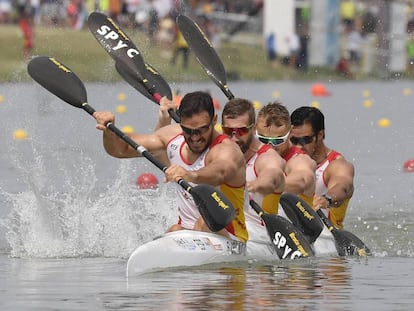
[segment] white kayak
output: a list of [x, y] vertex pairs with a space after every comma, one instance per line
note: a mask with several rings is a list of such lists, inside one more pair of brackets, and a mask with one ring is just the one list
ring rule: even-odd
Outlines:
[[[199, 266], [207, 264], [236, 262], [245, 261], [276, 261], [280, 260], [276, 253], [274, 246], [269, 240], [261, 242], [249, 241], [245, 243], [229, 239], [225, 237], [212, 233], [203, 232], [188, 230], [181, 230], [164, 234], [151, 241], [140, 246], [133, 252], [128, 261], [127, 266], [127, 276], [132, 276], [160, 270], [175, 268], [195, 266]], [[337, 255], [335, 244], [332, 234], [326, 229], [314, 243], [315, 255], [318, 256]]]

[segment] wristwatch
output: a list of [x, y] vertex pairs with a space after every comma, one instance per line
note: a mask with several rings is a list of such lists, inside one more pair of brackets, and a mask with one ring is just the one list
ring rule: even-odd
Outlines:
[[325, 199], [328, 203], [328, 208], [333, 204], [333, 200], [331, 196], [329, 194], [325, 194], [321, 196], [324, 198], [325, 198]]

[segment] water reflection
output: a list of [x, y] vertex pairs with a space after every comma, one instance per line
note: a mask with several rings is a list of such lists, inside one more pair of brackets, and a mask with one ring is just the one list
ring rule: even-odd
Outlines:
[[350, 269], [348, 259], [336, 257], [319, 260], [315, 259], [302, 261], [282, 262], [277, 264], [253, 265], [241, 264], [237, 266], [219, 267], [210, 266], [189, 270], [158, 273], [151, 274], [128, 280], [128, 292], [136, 299], [141, 303], [158, 301], [159, 305], [168, 310], [245, 310], [253, 307], [257, 310], [272, 310], [276, 307], [289, 308], [289, 310], [317, 310], [323, 300], [325, 309], [329, 304], [333, 311], [338, 301], [342, 303], [351, 299]]

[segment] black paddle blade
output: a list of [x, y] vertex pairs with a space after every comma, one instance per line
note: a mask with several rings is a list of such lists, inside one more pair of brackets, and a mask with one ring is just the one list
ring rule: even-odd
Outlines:
[[[131, 70], [131, 68], [127, 66], [123, 63], [118, 61], [115, 65], [117, 71], [124, 80], [133, 87], [137, 90], [143, 95], [155, 103], [159, 104], [159, 102], [154, 98], [145, 85], [140, 77], [136, 75], [135, 71]], [[165, 96], [172, 101], [172, 92], [168, 84], [158, 72], [155, 68], [148, 64], [146, 64], [147, 72], [146, 76], [149, 84], [153, 85], [156, 92], [160, 94], [162, 97]]]
[[224, 66], [220, 58], [206, 36], [195, 22], [185, 15], [178, 15], [176, 19], [177, 24], [190, 49], [192, 50], [196, 57], [196, 58], [205, 71], [215, 83], [221, 89], [228, 99], [234, 98], [234, 96], [230, 91], [227, 85], [227, 78]]
[[30, 60], [27, 67], [29, 75], [42, 86], [61, 99], [69, 104], [78, 108], [83, 108], [83, 105], [87, 103], [87, 93], [84, 85], [77, 75], [72, 72], [69, 68], [54, 58], [46, 56], [37, 56]]
[[336, 240], [338, 251], [339, 256], [356, 256], [365, 257], [371, 255], [371, 251], [357, 236], [350, 232], [345, 230], [341, 230], [337, 229], [338, 230], [332, 231], [332, 232]]
[[273, 244], [277, 254], [280, 259], [289, 259], [302, 258], [314, 256], [314, 252], [308, 240], [292, 223], [280, 216], [265, 213], [259, 205], [254, 200], [250, 200], [250, 205], [258, 214], [263, 220], [269, 235], [270, 239]]
[[214, 232], [220, 231], [226, 227], [235, 218], [236, 214], [235, 208], [229, 200], [216, 188], [210, 185], [203, 184], [193, 187], [190, 186], [187, 190], [193, 197], [197, 205], [201, 215], [209, 229]]
[[133, 71], [134, 74], [138, 76], [143, 81], [146, 77], [145, 75], [147, 70], [144, 61], [140, 52], [130, 39], [123, 31], [112, 19], [101, 13], [97, 12], [92, 12], [88, 18], [88, 27], [96, 39], [101, 45], [116, 62], [122, 62]]
[[323, 229], [323, 224], [316, 212], [303, 200], [297, 196], [293, 194], [289, 193], [283, 193], [280, 199], [280, 203], [286, 215], [296, 227], [300, 229], [309, 239], [310, 243], [313, 243], [319, 236]]
[[326, 226], [332, 233], [335, 239], [336, 246], [339, 256], [358, 256], [365, 257], [371, 255], [371, 252], [367, 246], [355, 235], [349, 231], [337, 229], [330, 221], [322, 211], [318, 209], [317, 213], [320, 217]]

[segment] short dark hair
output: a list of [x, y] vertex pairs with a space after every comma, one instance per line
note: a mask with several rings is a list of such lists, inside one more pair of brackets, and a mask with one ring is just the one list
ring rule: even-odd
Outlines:
[[209, 93], [200, 91], [195, 92], [187, 93], [182, 99], [178, 110], [180, 117], [191, 117], [196, 114], [198, 114], [204, 111], [208, 112], [211, 120], [214, 118], [215, 113], [213, 101], [212, 97]]
[[249, 125], [255, 123], [255, 110], [253, 105], [252, 102], [246, 99], [238, 98], [234, 98], [227, 102], [224, 107], [222, 113], [222, 121], [223, 121], [225, 117], [231, 119], [237, 118], [238, 117], [246, 113], [248, 113], [249, 119]]
[[324, 120], [324, 116], [320, 110], [316, 108], [307, 106], [305, 106], [298, 108], [292, 112], [291, 117], [291, 122], [292, 126], [300, 126], [306, 123], [310, 124], [315, 134], [320, 131], [325, 129]]
[[279, 102], [275, 101], [270, 103], [263, 107], [261, 109], [258, 114], [258, 118], [263, 118], [265, 122], [266, 127], [274, 126], [279, 127], [285, 125], [289, 126], [290, 128], [290, 117], [289, 112], [286, 107]]

